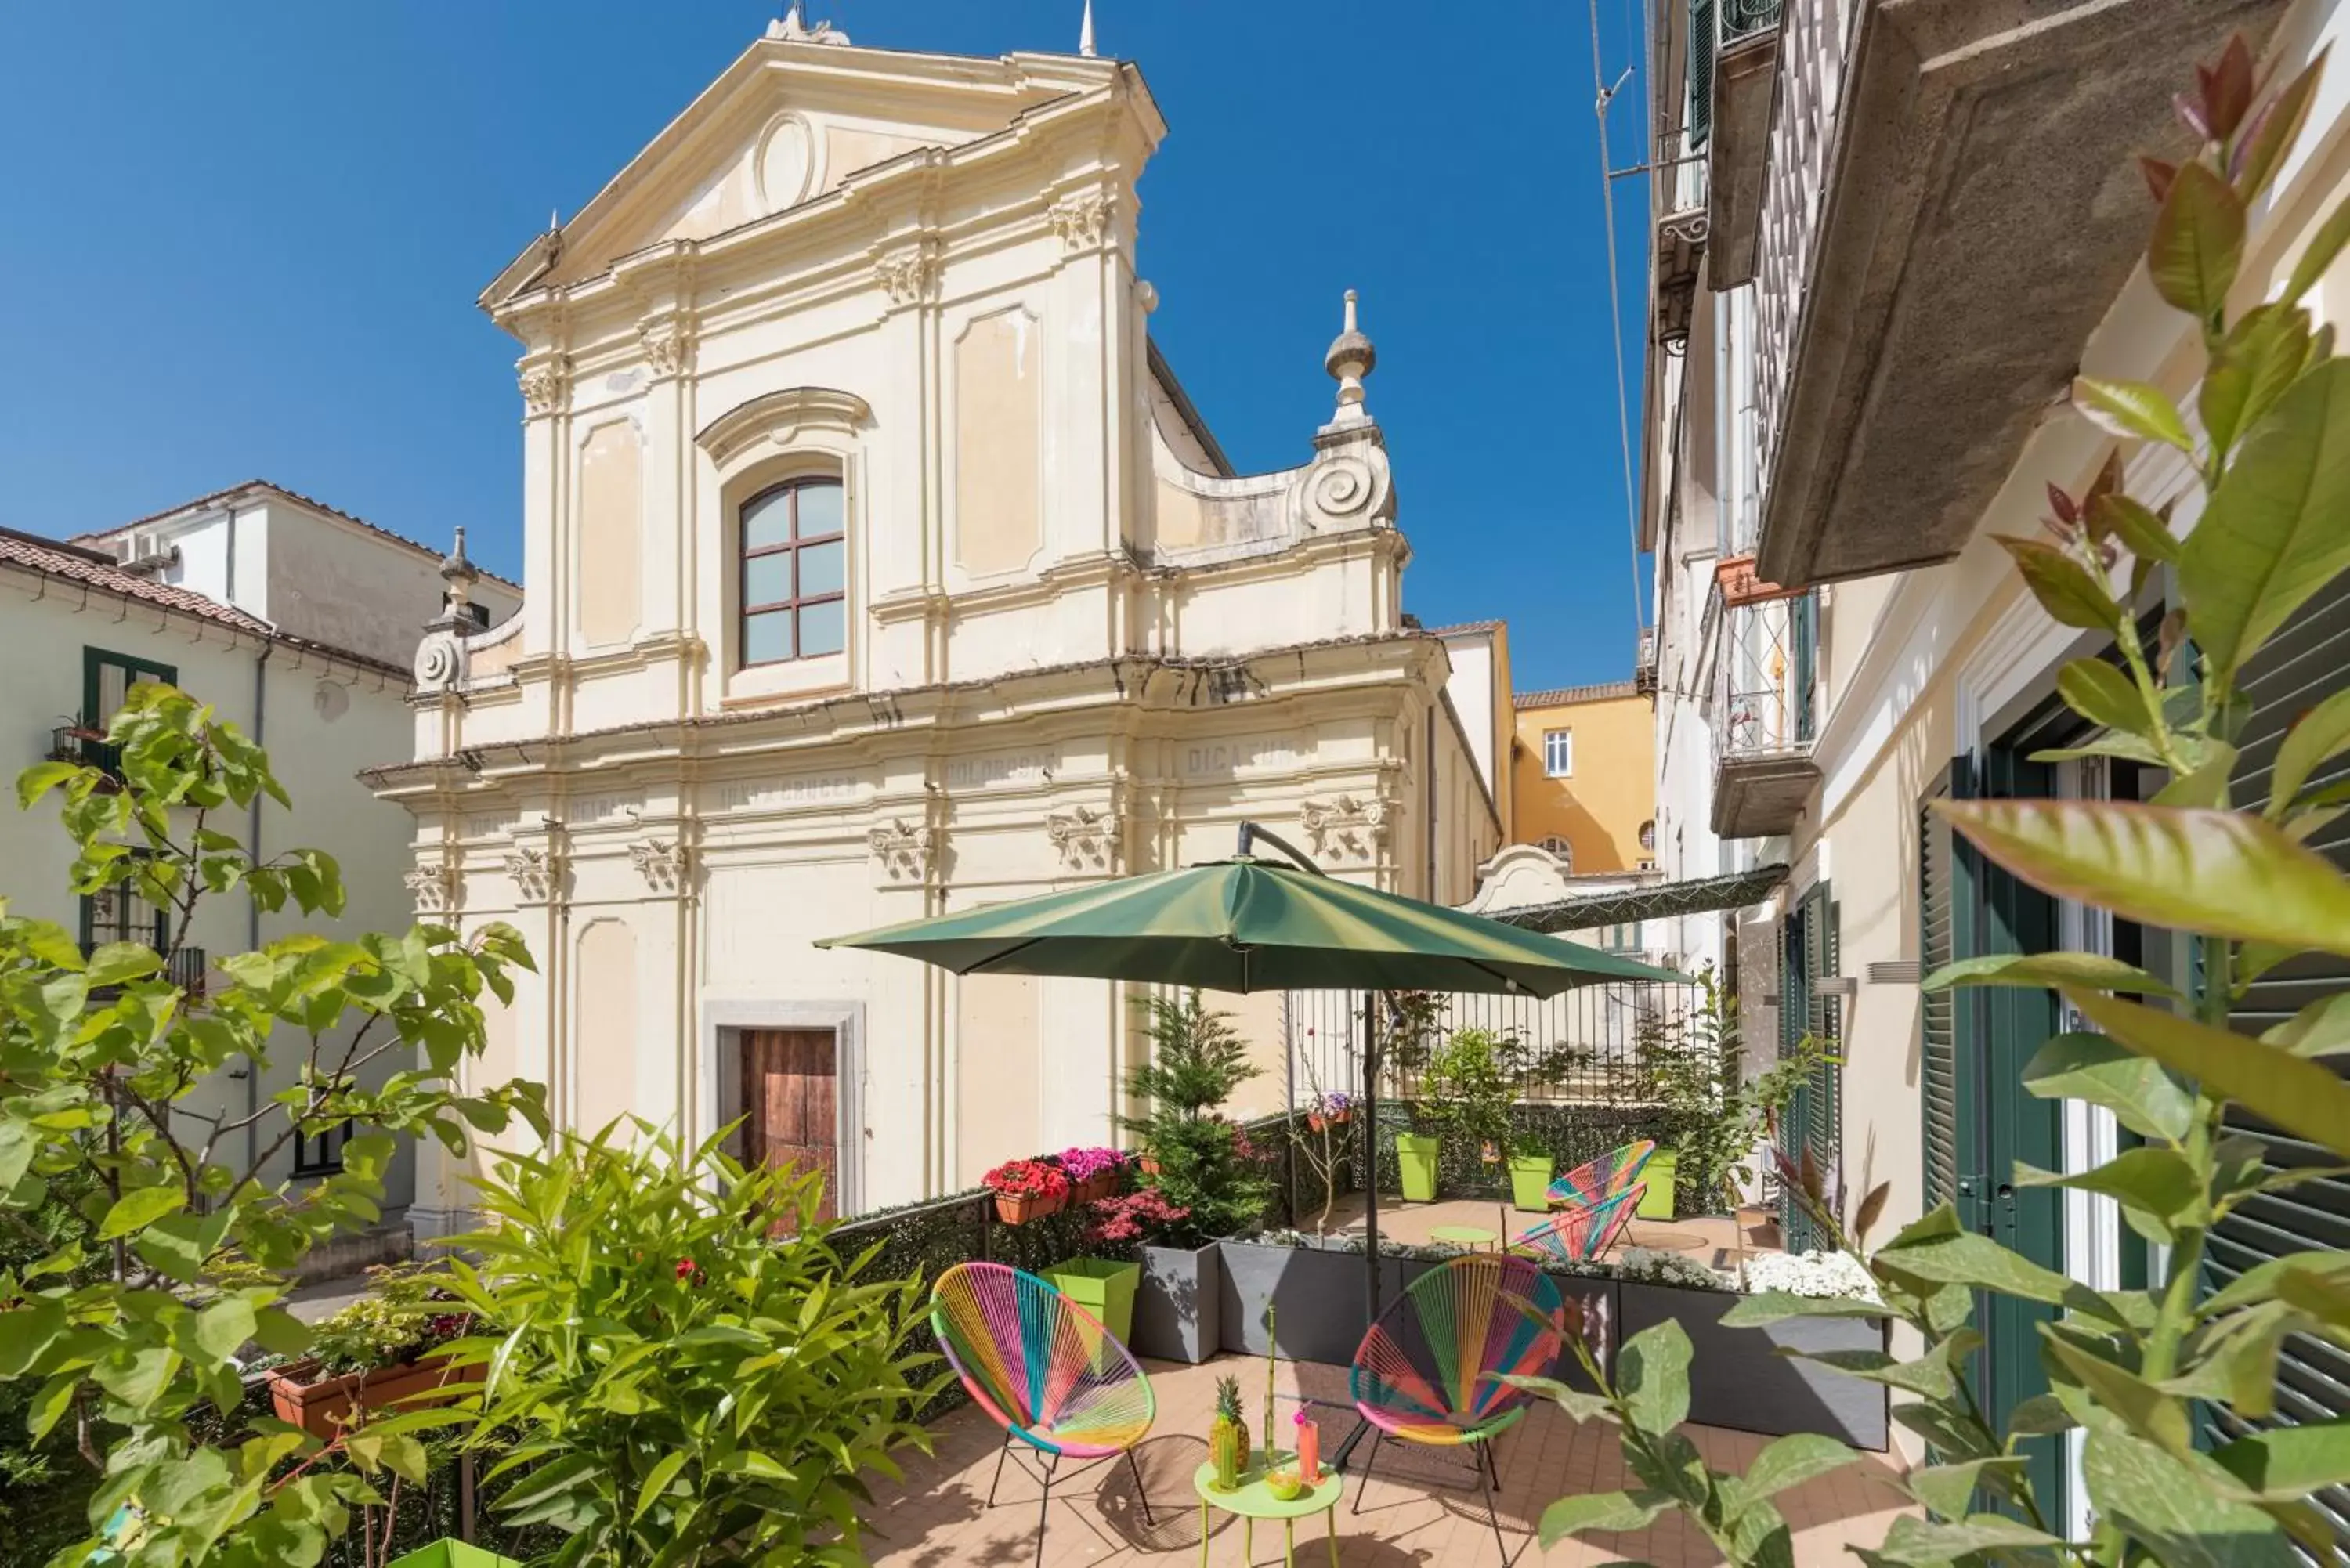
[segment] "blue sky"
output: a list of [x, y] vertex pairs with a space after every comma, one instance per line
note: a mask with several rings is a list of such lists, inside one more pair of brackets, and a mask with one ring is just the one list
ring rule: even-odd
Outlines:
[[[1, 524], [52, 535], [106, 525], [257, 475], [437, 544], [460, 522], [489, 566], [518, 574], [520, 458], [513, 344], [472, 306], [476, 293], [557, 209], [573, 213], [759, 32], [775, 10], [752, 0], [324, 3], [139, 4], [17, 6], [0, 61], [0, 140], [7, 153], [0, 293], [14, 305], [0, 408]], [[1357, 1], [1096, 0], [1100, 48], [1139, 61], [1171, 129], [1141, 183], [1140, 269], [1161, 295], [1153, 331], [1235, 463], [1247, 472], [1300, 463], [1333, 396], [1320, 361], [1350, 286], [1380, 355], [1367, 400], [1388, 432], [1413, 560], [1406, 605], [1430, 623], [1506, 618], [1520, 689], [1627, 675], [1636, 615], [1616, 410], [1586, 0]], [[866, 44], [976, 54], [1074, 47], [1080, 0], [837, 0], [812, 5]], [[1617, 182], [1617, 230], [1636, 410], [1646, 192], [1638, 179]], [[1610, 76], [1638, 57], [1634, 0], [1597, 0]], [[1617, 165], [1640, 161], [1637, 79], [1610, 124]]]

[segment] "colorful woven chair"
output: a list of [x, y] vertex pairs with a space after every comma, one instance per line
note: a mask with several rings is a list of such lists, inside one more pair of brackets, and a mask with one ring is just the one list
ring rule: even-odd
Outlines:
[[1373, 1446], [1353, 1508], [1357, 1513], [1380, 1443], [1388, 1438], [1432, 1447], [1471, 1447], [1503, 1563], [1510, 1561], [1499, 1520], [1492, 1439], [1523, 1418], [1531, 1397], [1502, 1379], [1503, 1375], [1547, 1375], [1562, 1348], [1563, 1303], [1555, 1284], [1533, 1263], [1521, 1258], [1483, 1255], [1456, 1259], [1418, 1278], [1369, 1329], [1352, 1364], [1349, 1390], [1358, 1410], [1373, 1429]]
[[1653, 1140], [1641, 1140], [1617, 1147], [1560, 1176], [1547, 1189], [1547, 1198], [1552, 1206], [1588, 1206], [1620, 1192], [1632, 1184], [1658, 1148]]
[[1583, 1262], [1600, 1257], [1626, 1228], [1645, 1194], [1646, 1183], [1638, 1183], [1592, 1203], [1560, 1210], [1549, 1220], [1521, 1234], [1512, 1244], [1513, 1251], [1523, 1251], [1558, 1262]]
[[930, 1321], [941, 1349], [971, 1397], [1006, 1433], [987, 1501], [992, 1509], [1004, 1459], [1019, 1444], [1043, 1456], [1037, 1561], [1041, 1565], [1051, 1486], [1065, 1459], [1087, 1461], [1080, 1469], [1122, 1455], [1128, 1459], [1146, 1522], [1154, 1523], [1134, 1449], [1154, 1423], [1155, 1399], [1148, 1380], [1130, 1352], [1095, 1318], [1039, 1277], [999, 1264], [973, 1262], [950, 1267], [934, 1285]]

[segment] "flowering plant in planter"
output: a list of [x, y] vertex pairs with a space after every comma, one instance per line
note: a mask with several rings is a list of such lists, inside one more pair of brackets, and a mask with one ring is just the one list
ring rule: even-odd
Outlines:
[[1317, 1133], [1326, 1127], [1342, 1126], [1350, 1121], [1354, 1105], [1354, 1097], [1343, 1092], [1332, 1091], [1318, 1095], [1309, 1103], [1306, 1114], [1309, 1127]]
[[1106, 1247], [1129, 1247], [1143, 1244], [1152, 1244], [1180, 1231], [1190, 1220], [1190, 1210], [1171, 1203], [1155, 1188], [1145, 1188], [1129, 1194], [1100, 1200], [1091, 1205], [1086, 1236], [1088, 1245]]
[[1068, 1173], [1055, 1163], [1035, 1158], [1009, 1160], [985, 1173], [982, 1183], [995, 1194], [999, 1217], [1006, 1223], [1018, 1224], [1058, 1211], [1067, 1201], [1073, 1187]]
[[1087, 1201], [1106, 1197], [1114, 1191], [1125, 1157], [1118, 1150], [1097, 1146], [1067, 1148], [1055, 1158], [1074, 1186], [1073, 1201]]

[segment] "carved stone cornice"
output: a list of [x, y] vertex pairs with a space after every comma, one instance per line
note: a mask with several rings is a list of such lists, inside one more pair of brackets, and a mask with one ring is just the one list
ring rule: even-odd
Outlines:
[[1046, 815], [1047, 836], [1067, 866], [1078, 870], [1114, 871], [1121, 857], [1122, 845], [1118, 820], [1113, 814], [1079, 805], [1066, 812], [1053, 813]]
[[1319, 859], [1368, 863], [1378, 859], [1392, 826], [1393, 809], [1386, 801], [1342, 794], [1330, 801], [1309, 800], [1301, 805], [1300, 822], [1310, 839], [1312, 853]]
[[458, 903], [461, 883], [456, 867], [444, 859], [422, 861], [403, 874], [402, 879], [418, 914], [436, 914], [449, 912]]
[[678, 842], [649, 838], [630, 843], [628, 846], [631, 863], [655, 892], [675, 893], [685, 886], [689, 852]]
[[1061, 240], [1064, 256], [1101, 247], [1113, 235], [1118, 201], [1114, 192], [1082, 192], [1055, 202], [1048, 209], [1049, 221]]
[[677, 315], [639, 323], [639, 337], [649, 369], [655, 378], [672, 378], [689, 373], [693, 366], [697, 337], [694, 321], [688, 316]]
[[939, 851], [942, 846], [943, 831], [926, 825], [913, 824], [900, 817], [870, 827], [867, 838], [879, 875], [891, 882], [928, 881], [937, 869]]
[[571, 367], [568, 356], [557, 353], [532, 361], [525, 361], [519, 370], [518, 384], [525, 404], [526, 414], [531, 417], [543, 417], [557, 411], [567, 402], [571, 382]]
[[556, 898], [561, 874], [560, 861], [552, 850], [518, 846], [504, 858], [503, 868], [515, 884], [519, 903], [544, 904], [553, 902]]
[[926, 243], [894, 249], [875, 256], [874, 272], [877, 282], [887, 294], [893, 306], [903, 306], [928, 303], [935, 297], [942, 267], [934, 249]]

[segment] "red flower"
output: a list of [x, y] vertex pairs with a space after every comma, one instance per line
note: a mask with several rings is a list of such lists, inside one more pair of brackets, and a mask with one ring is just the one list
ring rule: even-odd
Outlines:
[[691, 1259], [682, 1258], [676, 1262], [675, 1276], [679, 1281], [690, 1281], [698, 1271], [698, 1267]]
[[1073, 1186], [1067, 1172], [1055, 1163], [1039, 1159], [1013, 1159], [985, 1173], [982, 1182], [989, 1189], [1006, 1196], [1066, 1197]]

